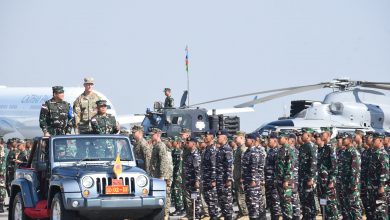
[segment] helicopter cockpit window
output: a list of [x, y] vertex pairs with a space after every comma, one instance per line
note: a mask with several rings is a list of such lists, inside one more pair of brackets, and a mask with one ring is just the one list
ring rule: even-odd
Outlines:
[[180, 125], [182, 122], [183, 118], [180, 116], [173, 116], [172, 119], [172, 124], [176, 125]]
[[202, 115], [198, 115], [198, 120], [201, 121], [203, 120], [203, 116]]

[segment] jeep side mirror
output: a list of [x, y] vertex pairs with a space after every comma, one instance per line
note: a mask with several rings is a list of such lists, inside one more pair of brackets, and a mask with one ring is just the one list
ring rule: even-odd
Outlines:
[[39, 171], [46, 171], [47, 167], [47, 164], [44, 162], [38, 162], [37, 165], [36, 170]]
[[144, 166], [144, 161], [141, 159], [136, 159], [136, 166], [141, 168], [142, 167]]

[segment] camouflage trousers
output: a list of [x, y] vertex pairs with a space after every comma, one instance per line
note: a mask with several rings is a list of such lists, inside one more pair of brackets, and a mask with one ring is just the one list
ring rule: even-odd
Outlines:
[[246, 197], [244, 190], [240, 181], [241, 180], [235, 180], [233, 184], [234, 194], [235, 199], [237, 203], [239, 210], [239, 212], [240, 214], [245, 216], [248, 215], [248, 209], [245, 201]]
[[6, 199], [7, 195], [5, 180], [5, 179], [4, 175], [0, 175], [0, 205], [4, 205], [4, 200]]
[[[336, 220], [338, 219], [338, 215], [337, 200], [336, 189], [334, 188], [330, 189], [327, 185], [319, 184], [317, 190], [318, 188], [318, 198], [321, 199], [326, 199], [327, 201], [325, 208], [325, 213], [326, 219], [331, 219], [331, 220], [335, 219]], [[325, 214], [323, 213], [322, 213], [323, 215]]]
[[341, 201], [340, 201], [342, 209], [345, 211], [343, 213], [342, 211], [343, 219], [351, 219], [358, 220], [362, 219], [362, 212], [361, 207], [362, 209], [362, 203], [360, 198], [360, 194], [359, 190], [352, 190], [344, 188], [342, 192], [341, 191], [342, 199]]
[[300, 219], [301, 213], [301, 209], [299, 196], [298, 189], [298, 181], [294, 181], [294, 183], [292, 191], [292, 195], [293, 213], [293, 217], [296, 219]]
[[308, 181], [304, 180], [299, 182], [299, 194], [303, 219], [315, 219], [316, 217], [317, 212], [316, 205], [316, 191], [315, 187], [311, 187], [307, 186], [307, 182]]
[[167, 180], [166, 195], [166, 201], [164, 213], [164, 217], [167, 218], [169, 217], [169, 211], [171, 204], [171, 180]]
[[249, 183], [248, 183], [244, 185], [245, 192], [244, 193], [245, 197], [246, 205], [248, 209], [249, 214], [249, 218], [259, 218], [260, 216], [260, 201], [260, 187], [256, 186], [257, 187], [253, 187], [249, 186]]
[[385, 220], [389, 219], [388, 210], [389, 212], [388, 207], [386, 193], [385, 193], [381, 195], [378, 194], [378, 188], [368, 189], [369, 201], [370, 205], [369, 206], [370, 210], [366, 210], [367, 219]]
[[360, 195], [363, 207], [364, 207], [365, 213], [367, 218], [370, 219], [372, 218], [372, 215], [370, 211], [372, 210], [370, 206], [371, 205], [369, 201], [369, 197], [367, 185], [365, 183], [361, 183], [361, 188]]
[[196, 189], [192, 187], [186, 187], [186, 196], [188, 196], [187, 199], [187, 209], [186, 211], [189, 218], [189, 219], [193, 219], [194, 211], [194, 199], [191, 198], [191, 196], [196, 195], [195, 204], [195, 217], [196, 219], [200, 219], [201, 217], [201, 209], [202, 205], [201, 202], [200, 193], [199, 189]]
[[222, 214], [225, 218], [231, 218], [233, 214], [233, 205], [232, 188], [231, 186], [227, 187], [223, 184], [225, 183], [217, 182], [217, 187], [218, 199]]
[[218, 196], [216, 187], [203, 187], [203, 193], [205, 200], [206, 203], [208, 207], [208, 210], [210, 217], [216, 217], [219, 215], [218, 208]]
[[260, 214], [260, 219], [266, 219], [266, 194], [265, 194], [266, 192], [265, 187], [263, 182], [261, 185], [260, 183], [260, 192], [259, 196], [260, 196], [259, 202]]
[[293, 217], [293, 208], [292, 197], [293, 193], [292, 192], [292, 188], [290, 187], [286, 189], [285, 188], [284, 189], [282, 184], [281, 183], [278, 187], [279, 198], [280, 198], [281, 209], [283, 217], [284, 220], [291, 220]]
[[266, 194], [266, 198], [267, 208], [271, 209], [270, 210], [271, 215], [271, 219], [277, 219], [282, 215], [280, 207], [280, 204], [279, 195], [276, 187], [274, 181], [267, 181], [265, 185]]
[[177, 177], [176, 179], [175, 176], [171, 187], [171, 198], [173, 201], [175, 205], [175, 211], [180, 210], [184, 209], [183, 198], [182, 184], [181, 177]]

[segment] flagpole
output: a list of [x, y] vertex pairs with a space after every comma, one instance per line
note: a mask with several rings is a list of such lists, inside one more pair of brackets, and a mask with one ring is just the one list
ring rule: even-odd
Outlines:
[[187, 98], [188, 104], [188, 108], [190, 105], [190, 87], [189, 72], [188, 63], [189, 65], [188, 58], [188, 46], [187, 44], [185, 50], [186, 54], [186, 58], [185, 62], [186, 66], [187, 78], [187, 91], [188, 91], [187, 95], [188, 99]]

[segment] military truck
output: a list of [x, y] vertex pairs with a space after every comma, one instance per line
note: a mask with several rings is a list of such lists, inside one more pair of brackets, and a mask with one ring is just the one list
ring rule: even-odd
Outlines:
[[9, 220], [42, 219], [68, 220], [79, 219], [122, 219], [126, 218], [137, 219], [141, 218], [150, 219], [163, 219], [166, 196], [166, 184], [164, 180], [150, 178], [145, 171], [136, 166], [143, 162], [135, 159], [132, 150], [132, 146], [128, 137], [117, 135], [70, 135], [66, 136], [59, 136], [35, 138], [33, 147], [28, 162], [16, 170], [14, 179], [11, 185]]

